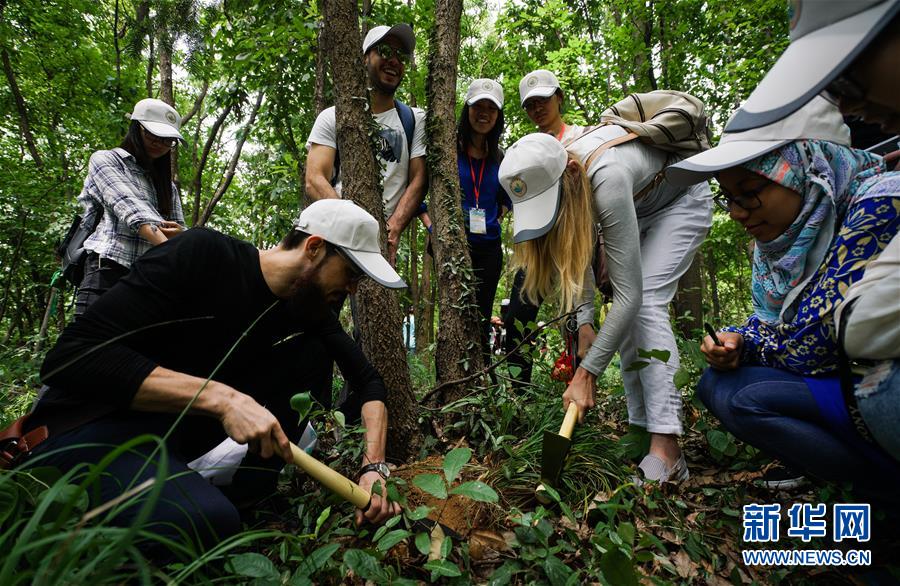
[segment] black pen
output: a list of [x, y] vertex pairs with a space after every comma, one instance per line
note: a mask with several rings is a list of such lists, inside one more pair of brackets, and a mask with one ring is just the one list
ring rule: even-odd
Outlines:
[[716, 346], [725, 346], [718, 337], [716, 331], [708, 322], [704, 322], [704, 327], [707, 333], [713, 340]]

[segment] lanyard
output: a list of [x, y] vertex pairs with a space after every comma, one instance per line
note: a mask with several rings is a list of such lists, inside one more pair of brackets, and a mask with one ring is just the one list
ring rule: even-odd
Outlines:
[[479, 208], [480, 189], [482, 184], [483, 176], [487, 158], [481, 160], [481, 167], [477, 182], [475, 178], [474, 165], [471, 156], [467, 154], [470, 165], [470, 171], [473, 184], [473, 188], [475, 197], [476, 209]]
[[565, 132], [567, 128], [567, 126], [563, 123], [559, 132], [556, 136], [556, 139], [561, 142], [562, 141], [562, 137]]

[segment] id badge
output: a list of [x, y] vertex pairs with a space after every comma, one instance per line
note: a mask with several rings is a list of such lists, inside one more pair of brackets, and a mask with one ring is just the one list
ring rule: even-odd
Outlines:
[[486, 221], [486, 214], [485, 210], [477, 208], [471, 208], [469, 211], [469, 216], [470, 232], [474, 234], [487, 234]]

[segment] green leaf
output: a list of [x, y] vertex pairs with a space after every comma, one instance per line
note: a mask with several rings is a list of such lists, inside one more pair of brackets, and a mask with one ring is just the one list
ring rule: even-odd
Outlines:
[[377, 548], [379, 551], [386, 552], [395, 545], [413, 534], [406, 530], [398, 529], [390, 532], [383, 536], [377, 543]]
[[310, 411], [312, 406], [312, 399], [309, 392], [304, 392], [302, 393], [298, 393], [292, 396], [290, 400], [290, 405], [292, 409], [296, 411], [299, 415], [300, 421], [306, 418]]
[[462, 484], [452, 489], [449, 493], [465, 496], [475, 501], [495, 503], [498, 502], [498, 495], [490, 486], [480, 481], [471, 481]]
[[543, 565], [543, 569], [552, 586], [564, 586], [572, 573], [572, 570], [554, 555], [550, 555], [544, 559]]
[[416, 547], [422, 555], [427, 555], [430, 553], [431, 543], [431, 538], [427, 532], [421, 532], [416, 535], [415, 542]]
[[263, 555], [258, 553], [249, 552], [231, 556], [228, 562], [232, 571], [237, 575], [255, 578], [271, 578], [276, 579], [280, 576], [272, 561]]
[[519, 564], [511, 560], [508, 560], [494, 571], [489, 580], [488, 585], [491, 586], [506, 586], [511, 581], [513, 574], [520, 570]]
[[434, 582], [439, 577], [457, 577], [463, 575], [459, 568], [459, 567], [452, 563], [445, 560], [434, 560], [426, 563], [423, 568], [431, 571], [431, 581]]
[[322, 568], [333, 556], [341, 547], [341, 543], [329, 543], [318, 548], [303, 559], [298, 570], [298, 574], [305, 576], [310, 576]]
[[376, 581], [381, 577], [383, 573], [376, 558], [364, 551], [357, 549], [350, 549], [344, 552], [343, 561], [344, 565], [356, 575], [364, 579]]
[[443, 478], [436, 474], [426, 473], [415, 476], [412, 481], [415, 486], [427, 493], [440, 499], [447, 499], [447, 494], [446, 485]]
[[320, 530], [323, 525], [327, 520], [330, 515], [331, 511], [331, 507], [329, 506], [324, 509], [320, 514], [317, 519], [315, 527], [314, 535], [318, 536]]
[[610, 550], [601, 557], [599, 564], [600, 569], [609, 584], [614, 584], [617, 586], [637, 586], [638, 582], [632, 562], [623, 552], [616, 548]]
[[464, 447], [454, 449], [448, 453], [444, 460], [443, 466], [444, 472], [448, 485], [453, 483], [462, 469], [469, 461], [472, 455], [472, 450]]
[[451, 537], [445, 536], [441, 542], [440, 555], [441, 559], [446, 559], [450, 554], [453, 545], [453, 541]]
[[648, 366], [649, 366], [650, 362], [637, 360], [631, 363], [624, 371], [629, 372], [638, 371]]
[[421, 505], [414, 510], [407, 512], [406, 515], [407, 519], [413, 521], [417, 521], [426, 518], [433, 508], [423, 505]]
[[18, 509], [19, 497], [19, 489], [13, 482], [8, 481], [0, 485], [0, 526], [3, 526], [4, 522]]
[[650, 359], [655, 358], [660, 361], [666, 363], [671, 356], [671, 352], [669, 350], [659, 349], [654, 349], [648, 350], [642, 349], [638, 349], [638, 356], [641, 358]]
[[622, 540], [624, 542], [629, 544], [629, 546], [634, 546], [635, 535], [636, 531], [634, 525], [629, 522], [623, 522], [618, 525], [617, 529], [617, 533]]

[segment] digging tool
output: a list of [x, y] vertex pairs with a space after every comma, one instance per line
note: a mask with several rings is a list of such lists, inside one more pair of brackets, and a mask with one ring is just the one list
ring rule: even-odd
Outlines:
[[535, 492], [536, 499], [543, 504], [548, 504], [551, 500], [545, 488], [545, 484], [552, 487], [556, 486], [560, 474], [564, 466], [566, 457], [571, 445], [571, 437], [577, 420], [578, 408], [574, 402], [570, 402], [558, 434], [544, 430], [542, 453], [541, 484], [539, 484]]
[[[365, 512], [370, 505], [371, 497], [361, 486], [308, 454], [292, 442], [290, 445], [294, 463], [314, 479], [339, 496]], [[444, 535], [459, 539], [460, 537], [458, 533], [442, 523], [436, 523], [428, 519], [420, 519], [412, 523], [412, 529], [416, 531], [425, 531], [430, 533], [435, 529], [435, 525], [440, 527]]]

